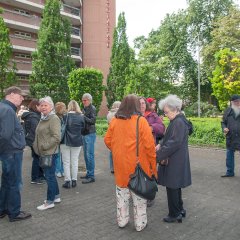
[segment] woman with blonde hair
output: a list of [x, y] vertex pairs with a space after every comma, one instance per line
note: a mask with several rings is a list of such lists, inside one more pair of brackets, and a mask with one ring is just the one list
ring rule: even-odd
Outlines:
[[76, 187], [77, 183], [78, 163], [78, 157], [81, 151], [81, 147], [83, 144], [81, 132], [84, 127], [84, 118], [81, 112], [79, 105], [75, 100], [71, 100], [68, 105], [68, 111], [66, 115], [64, 115], [63, 120], [66, 126], [65, 134], [60, 146], [62, 153], [62, 157], [64, 169], [65, 179], [65, 183], [61, 186], [64, 188]]
[[[121, 102], [119, 101], [115, 101], [112, 106], [112, 107], [109, 112], [108, 111], [107, 118], [108, 123], [109, 125], [112, 119], [113, 119], [121, 104]], [[110, 170], [112, 174], [114, 173], [113, 162], [112, 156], [112, 152], [110, 150], [109, 156]]]

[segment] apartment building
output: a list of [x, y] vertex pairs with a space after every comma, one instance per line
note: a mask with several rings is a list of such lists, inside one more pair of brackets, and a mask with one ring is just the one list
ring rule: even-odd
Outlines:
[[[81, 67], [92, 67], [97, 68], [103, 72], [104, 76], [104, 84], [106, 84], [106, 79], [109, 69], [113, 33], [115, 25], [116, 0], [62, 0], [62, 5], [61, 14], [70, 20], [71, 24], [71, 55], [75, 62], [76, 66]], [[13, 59], [16, 63], [17, 69], [17, 75], [20, 81], [19, 86], [24, 90], [29, 91], [29, 77], [32, 71], [32, 63], [31, 54], [36, 48], [38, 33], [42, 17], [42, 13], [44, 8], [45, 0], [0, 0], [0, 6], [3, 10], [2, 16], [6, 24], [10, 30], [10, 38], [13, 48]], [[106, 111], [106, 99], [104, 97], [100, 113], [104, 114]]]

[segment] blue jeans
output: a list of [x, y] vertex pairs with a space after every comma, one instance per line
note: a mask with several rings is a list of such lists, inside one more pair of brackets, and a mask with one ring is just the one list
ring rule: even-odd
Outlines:
[[109, 161], [110, 167], [110, 171], [114, 171], [113, 164], [112, 153], [110, 150], [109, 155]]
[[31, 146], [32, 156], [32, 165], [31, 180], [34, 181], [40, 180], [44, 179], [44, 175], [43, 170], [39, 165], [39, 157], [35, 152], [33, 148]]
[[59, 151], [58, 155], [57, 153], [56, 166], [56, 175], [58, 173], [63, 174], [64, 172], [62, 158], [61, 152]]
[[55, 175], [56, 165], [57, 154], [53, 154], [53, 158], [52, 165], [51, 167], [43, 168], [43, 169], [45, 176], [48, 188], [47, 189], [47, 203], [49, 203], [49, 204], [54, 202], [55, 198], [58, 198], [59, 196], [59, 189], [57, 180]]
[[95, 178], [94, 175], [95, 164], [94, 153], [94, 147], [96, 139], [96, 133], [93, 133], [83, 136], [83, 143], [84, 157], [86, 165], [87, 172], [86, 177], [89, 178]]
[[226, 175], [233, 176], [234, 176], [234, 170], [235, 160], [234, 158], [235, 150], [227, 149], [226, 154], [226, 164], [227, 170]]
[[6, 153], [0, 154], [0, 159], [2, 162], [2, 174], [1, 178], [0, 201], [0, 213], [6, 212], [9, 216], [9, 218], [13, 218], [19, 215], [21, 206], [21, 197], [20, 192], [22, 184], [22, 164], [23, 152], [18, 152], [20, 153]]

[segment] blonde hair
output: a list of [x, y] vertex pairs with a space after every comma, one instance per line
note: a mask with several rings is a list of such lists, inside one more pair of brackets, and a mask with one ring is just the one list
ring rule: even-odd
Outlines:
[[75, 100], [71, 100], [68, 105], [68, 112], [73, 111], [78, 112], [76, 113], [81, 113], [81, 110], [79, 105]]
[[118, 109], [120, 106], [121, 102], [119, 101], [115, 101], [112, 106], [111, 109]]

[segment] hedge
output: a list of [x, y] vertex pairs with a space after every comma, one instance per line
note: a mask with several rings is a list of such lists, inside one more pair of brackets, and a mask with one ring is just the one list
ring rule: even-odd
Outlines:
[[[200, 146], [217, 147], [224, 148], [225, 146], [225, 138], [222, 132], [221, 125], [221, 118], [190, 118], [190, 119], [193, 124], [194, 130], [193, 134], [189, 137], [189, 144], [191, 145]], [[98, 136], [104, 136], [107, 130], [108, 126], [107, 122], [105, 118], [98, 118], [97, 121], [96, 125], [97, 133]], [[164, 118], [164, 122], [165, 126], [167, 126], [169, 122], [166, 118]]]

